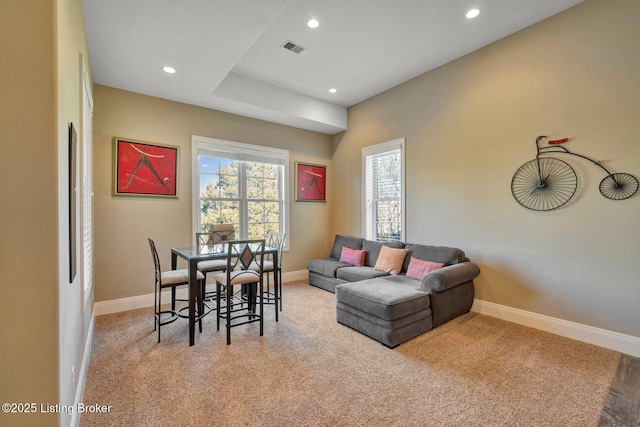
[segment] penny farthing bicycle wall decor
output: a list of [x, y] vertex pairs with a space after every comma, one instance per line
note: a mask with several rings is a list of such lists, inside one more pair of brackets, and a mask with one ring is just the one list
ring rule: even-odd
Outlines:
[[[572, 152], [561, 144], [567, 142], [568, 138], [557, 140], [550, 140], [545, 136], [538, 136], [535, 141], [537, 154], [536, 158], [522, 165], [515, 173], [512, 179], [511, 186], [512, 193], [517, 202], [526, 208], [537, 211], [547, 211], [555, 209], [567, 203], [574, 195], [577, 189], [578, 179], [574, 169], [563, 160], [548, 155], [552, 153], [567, 154], [585, 159], [602, 169], [606, 174], [599, 185], [600, 193], [605, 197], [612, 200], [621, 200], [629, 198], [637, 192], [639, 185], [638, 180], [633, 176], [627, 173], [612, 173], [599, 162], [583, 155]], [[539, 145], [546, 140], [549, 146]]]

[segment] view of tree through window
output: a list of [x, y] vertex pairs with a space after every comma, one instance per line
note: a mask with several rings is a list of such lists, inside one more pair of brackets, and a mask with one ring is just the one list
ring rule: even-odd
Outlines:
[[376, 214], [375, 221], [375, 226], [376, 240], [383, 241], [393, 241], [400, 240], [401, 224], [401, 208], [400, 204], [401, 200], [400, 149], [394, 151], [378, 155], [372, 157], [372, 166], [375, 171], [375, 187], [373, 190], [373, 203], [376, 203], [375, 210]]
[[403, 163], [404, 139], [363, 148], [363, 180], [364, 194], [363, 205], [364, 209], [363, 216], [364, 233], [367, 239], [379, 241], [401, 241], [403, 237], [403, 209], [404, 205], [403, 194]]
[[200, 188], [200, 230], [209, 230], [211, 225], [215, 223], [227, 223], [234, 224], [237, 237], [250, 239], [263, 238], [271, 231], [280, 231], [283, 203], [283, 198], [281, 192], [282, 166], [273, 164], [199, 156]]

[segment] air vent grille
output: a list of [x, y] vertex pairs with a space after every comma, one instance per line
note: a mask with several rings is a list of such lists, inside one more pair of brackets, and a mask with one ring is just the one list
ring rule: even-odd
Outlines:
[[286, 42], [286, 43], [282, 45], [282, 47], [295, 53], [298, 54], [305, 50], [305, 48], [293, 42], [289, 41]]

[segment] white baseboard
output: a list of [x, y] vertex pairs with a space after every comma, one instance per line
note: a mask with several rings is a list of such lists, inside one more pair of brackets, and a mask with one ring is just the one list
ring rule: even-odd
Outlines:
[[[149, 307], [153, 307], [154, 303], [154, 294], [149, 294], [107, 301], [97, 302], [94, 305], [94, 316], [109, 314], [137, 309]], [[307, 270], [298, 270], [300, 271], [286, 272], [282, 274], [282, 280], [283, 284], [294, 281], [305, 280], [308, 276]], [[188, 298], [187, 288], [177, 289], [177, 298], [184, 299]], [[170, 302], [170, 291], [164, 291], [162, 294], [163, 301]], [[208, 288], [212, 286], [208, 284]]]
[[300, 270], [296, 271], [288, 272], [282, 274], [282, 282], [284, 283], [305, 280], [308, 278], [308, 270], [304, 269], [305, 270]]
[[[92, 315], [85, 343], [84, 351], [81, 364], [80, 371], [78, 374], [78, 381], [74, 398], [74, 408], [78, 408], [80, 403], [82, 403], [84, 394], [92, 346], [94, 334], [94, 329], [95, 315]], [[79, 426], [81, 416], [77, 411], [73, 411], [73, 413], [70, 425], [75, 427]]]
[[475, 312], [544, 331], [607, 348], [640, 358], [640, 338], [564, 320], [493, 303], [475, 299], [471, 310]]

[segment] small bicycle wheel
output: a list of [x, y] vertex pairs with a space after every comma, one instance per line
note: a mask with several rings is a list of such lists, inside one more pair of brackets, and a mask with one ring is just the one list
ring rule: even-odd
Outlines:
[[561, 159], [542, 157], [530, 161], [521, 166], [514, 174], [511, 185], [512, 194], [518, 203], [526, 208], [537, 211], [547, 211], [555, 209], [567, 203], [575, 194], [577, 187], [577, 176], [573, 168]]
[[599, 189], [602, 195], [608, 199], [617, 200], [621, 200], [629, 198], [637, 192], [639, 185], [638, 180], [632, 175], [625, 173], [614, 173], [607, 176], [600, 182]]

